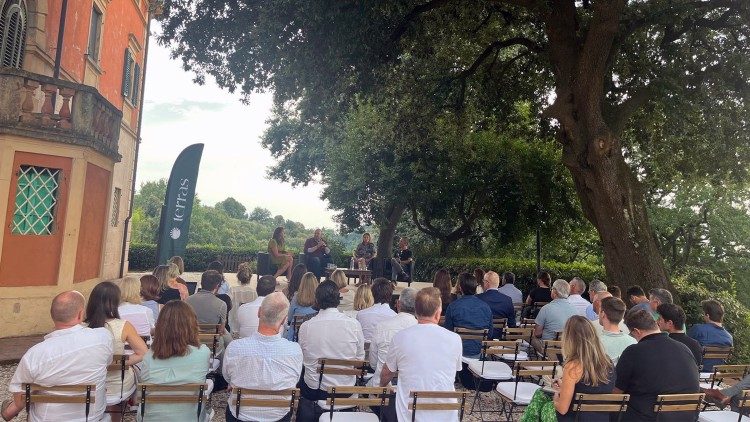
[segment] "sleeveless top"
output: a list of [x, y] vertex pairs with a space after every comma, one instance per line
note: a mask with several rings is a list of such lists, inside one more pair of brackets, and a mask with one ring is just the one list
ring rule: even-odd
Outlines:
[[[574, 394], [568, 412], [564, 415], [557, 413], [557, 421], [575, 421], [576, 417], [575, 409], [576, 399], [576, 395], [580, 393], [587, 394], [610, 394], [614, 388], [616, 375], [613, 367], [608, 374], [609, 383], [605, 384], [601, 384], [597, 386], [592, 386], [580, 381], [575, 385]], [[605, 412], [581, 412], [578, 418], [579, 421], [594, 422], [610, 422], [609, 413]]]
[[[132, 367], [127, 367], [123, 378], [120, 369], [108, 371], [106, 380], [107, 400], [107, 404], [116, 404], [121, 402], [129, 397], [135, 389], [135, 376]], [[126, 321], [121, 319], [113, 319], [106, 322], [104, 328], [107, 328], [113, 336], [113, 355], [119, 355], [125, 354], [125, 343], [122, 339], [122, 333]]]

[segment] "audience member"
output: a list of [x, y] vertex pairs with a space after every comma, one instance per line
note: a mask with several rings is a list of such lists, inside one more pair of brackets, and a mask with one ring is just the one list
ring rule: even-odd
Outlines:
[[568, 297], [568, 301], [573, 308], [575, 309], [577, 314], [582, 316], [586, 316], [586, 310], [592, 304], [581, 296], [586, 290], [586, 285], [584, 281], [579, 277], [574, 277], [569, 284], [570, 289], [570, 293]]
[[589, 289], [588, 291], [591, 304], [587, 305], [585, 316], [591, 321], [595, 321], [598, 317], [598, 312], [595, 311], [593, 307], [593, 303], [597, 294], [603, 292], [607, 292], [607, 286], [601, 281], [595, 278], [589, 285]]
[[112, 362], [113, 348], [112, 336], [106, 328], [87, 328], [81, 324], [83, 320], [85, 300], [83, 295], [76, 291], [67, 291], [57, 295], [52, 302], [50, 310], [51, 318], [54, 324], [54, 331], [46, 335], [43, 341], [31, 347], [22, 357], [10, 382], [8, 390], [12, 395], [11, 399], [4, 401], [1, 406], [1, 416], [8, 422], [25, 409], [24, 383], [53, 386], [83, 384], [94, 384], [96, 388], [92, 395], [93, 401], [87, 418], [82, 404], [44, 403], [35, 403], [31, 404], [27, 420], [34, 421], [83, 422], [87, 420], [98, 421], [103, 417], [106, 405], [106, 394], [105, 381], [108, 365]]
[[661, 288], [654, 288], [649, 291], [649, 303], [651, 310], [652, 315], [653, 315], [655, 320], [658, 319], [657, 310], [658, 306], [662, 304], [673, 304], [673, 299], [672, 294], [668, 290]]
[[[616, 380], [614, 393], [618, 394], [625, 393], [630, 394], [630, 400], [623, 420], [656, 421], [656, 413], [654, 409], [657, 395], [664, 394], [687, 394], [699, 392], [699, 379], [698, 368], [693, 357], [688, 348], [676, 341], [669, 338], [666, 333], [661, 333], [650, 311], [640, 308], [626, 312], [625, 322], [638, 343], [627, 348], [621, 355], [616, 368]], [[686, 414], [679, 412], [661, 414], [660, 421], [686, 421]]]
[[371, 270], [371, 263], [373, 259], [377, 257], [377, 252], [374, 244], [371, 240], [371, 236], [370, 233], [364, 233], [362, 237], [362, 241], [357, 247], [354, 252], [354, 257], [357, 261], [358, 267], [365, 267]]
[[631, 305], [631, 309], [636, 310], [641, 309], [646, 311], [651, 312], [651, 308], [649, 300], [645, 293], [641, 287], [637, 285], [627, 288], [626, 295]]
[[356, 319], [356, 317], [359, 311], [365, 309], [372, 307], [375, 303], [375, 299], [374, 299], [370, 285], [365, 283], [361, 283], [357, 288], [354, 295], [353, 304], [353, 310], [344, 312], [346, 315]]
[[[481, 288], [483, 293], [484, 291], [483, 283], [484, 281], [485, 271], [481, 268], [477, 267], [473, 272], [474, 277], [477, 281], [479, 288]], [[498, 285], [499, 287], [499, 282]]]
[[743, 377], [740, 381], [733, 385], [729, 386], [727, 384], [721, 389], [710, 389], [700, 388], [706, 395], [706, 400], [711, 401], [717, 404], [722, 408], [731, 403], [733, 408], [737, 409], [739, 406], [743, 391], [750, 389], [750, 374]]
[[299, 289], [295, 292], [290, 305], [288, 313], [288, 327], [285, 336], [288, 340], [293, 340], [295, 335], [295, 329], [293, 324], [294, 320], [294, 316], [303, 316], [313, 314], [317, 312], [314, 307], [315, 303], [315, 293], [319, 284], [318, 279], [312, 272], [308, 272], [303, 275]]
[[571, 421], [584, 420], [590, 422], [609, 422], [609, 415], [601, 412], [581, 412], [577, 414], [570, 412], [574, 396], [578, 394], [608, 394], [612, 392], [615, 384], [614, 366], [598, 339], [597, 335], [592, 324], [585, 316], [573, 315], [565, 324], [562, 337], [562, 350], [564, 361], [563, 374], [561, 380], [555, 384], [559, 389], [555, 394], [553, 399], [558, 421]]
[[616, 298], [622, 299], [622, 294], [621, 290], [619, 286], [609, 286], [607, 289], [607, 291], [614, 297], [618, 297]]
[[439, 290], [441, 295], [441, 300], [442, 314], [444, 315], [450, 303], [457, 297], [452, 294], [453, 285], [451, 279], [450, 272], [444, 268], [436, 272], [433, 279], [433, 286]]
[[[622, 353], [627, 347], [636, 343], [636, 340], [627, 333], [622, 331], [619, 326], [622, 322], [626, 310], [626, 306], [624, 302], [618, 298], [609, 296], [599, 300], [600, 306], [598, 322], [602, 329], [599, 333], [599, 337], [606, 352], [612, 361], [616, 363], [619, 359]], [[607, 292], [599, 292], [597, 297], [610, 293]]]
[[141, 288], [139, 280], [134, 277], [126, 277], [119, 281], [119, 286], [121, 295], [118, 310], [121, 319], [128, 321], [132, 324], [140, 336], [146, 336], [150, 337], [155, 325], [155, 319], [152, 309], [145, 306], [141, 305]]
[[401, 237], [398, 244], [398, 251], [395, 252], [394, 256], [391, 260], [392, 267], [392, 275], [391, 279], [397, 281], [409, 282], [412, 276], [411, 271], [411, 264], [413, 261], [413, 256], [411, 250], [409, 250], [409, 240], [405, 237]]
[[505, 272], [502, 276], [502, 286], [498, 290], [502, 293], [510, 297], [514, 305], [523, 303], [522, 293], [515, 285], [515, 274], [511, 272]]
[[394, 335], [380, 376], [380, 386], [387, 386], [398, 371], [398, 383], [396, 389], [396, 412], [400, 421], [437, 422], [452, 422], [458, 419], [458, 412], [436, 411], [421, 411], [416, 414], [416, 419], [412, 419], [412, 414], [408, 407], [410, 400], [409, 395], [411, 391], [455, 391], [454, 382], [456, 372], [461, 369], [462, 344], [458, 335], [437, 325], [441, 314], [440, 290], [428, 287], [417, 292], [415, 304], [415, 312], [418, 324], [403, 329]]
[[390, 307], [390, 303], [393, 293], [393, 284], [388, 280], [384, 278], [376, 278], [373, 282], [371, 288], [372, 294], [375, 304], [371, 307], [359, 310], [356, 316], [357, 321], [360, 323], [365, 341], [372, 341], [375, 332], [375, 328], [377, 324], [383, 321], [394, 317], [396, 314]]
[[222, 341], [218, 344], [217, 354], [220, 354], [226, 346], [232, 341], [232, 337], [230, 333], [226, 332], [225, 325], [227, 314], [227, 304], [215, 295], [222, 282], [223, 278], [219, 272], [212, 270], [208, 270], [201, 275], [201, 287], [196, 293], [185, 300], [192, 308], [196, 315], [199, 324], [221, 324], [222, 328], [220, 332], [222, 334]]
[[[109, 371], [106, 380], [106, 404], [111, 406], [110, 410], [117, 410], [120, 406], [115, 406], [128, 399], [135, 392], [135, 375], [131, 367], [141, 361], [148, 349], [144, 341], [138, 334], [133, 325], [119, 317], [118, 309], [120, 297], [119, 288], [113, 282], [105, 281], [96, 285], [92, 291], [86, 307], [86, 315], [84, 322], [91, 328], [106, 328], [112, 335], [112, 350], [115, 355], [125, 355], [125, 342], [129, 345], [133, 353], [129, 355], [126, 362], [128, 366], [124, 375], [119, 369]], [[119, 414], [114, 413], [112, 419], [120, 420]]]
[[685, 333], [685, 325], [686, 315], [683, 309], [679, 305], [665, 303], [658, 306], [657, 311], [659, 316], [657, 323], [661, 331], [669, 334], [669, 337], [687, 346], [693, 355], [698, 366], [702, 366], [702, 349], [700, 344], [695, 340], [689, 337]]
[[277, 269], [274, 275], [274, 279], [282, 274], [286, 274], [287, 280], [291, 279], [291, 273], [293, 262], [293, 258], [292, 254], [284, 250], [284, 244], [285, 236], [284, 227], [277, 227], [274, 231], [272, 237], [269, 241], [267, 251], [268, 249], [269, 259], [271, 264], [277, 267]]
[[558, 279], [553, 284], [551, 290], [552, 301], [541, 308], [535, 320], [536, 324], [533, 338], [531, 343], [538, 352], [543, 352], [543, 340], [554, 340], [559, 332], [562, 332], [566, 322], [571, 316], [576, 315], [576, 311], [567, 300], [570, 289], [568, 282], [562, 279]]
[[405, 288], [401, 293], [396, 304], [398, 313], [393, 317], [377, 324], [370, 348], [370, 365], [375, 371], [373, 376], [370, 381], [371, 386], [378, 386], [380, 381], [380, 375], [386, 360], [392, 339], [395, 334], [403, 329], [416, 325], [417, 321], [414, 315], [415, 309], [415, 303], [417, 291], [411, 288]]
[[535, 317], [539, 310], [539, 309], [532, 306], [536, 303], [548, 303], [552, 301], [550, 285], [551, 283], [551, 275], [547, 272], [540, 272], [537, 278], [537, 286], [530, 291], [526, 299], [526, 306], [523, 312], [523, 317], [528, 318]]
[[490, 271], [484, 274], [483, 285], [484, 292], [476, 296], [481, 300], [488, 304], [492, 312], [493, 318], [506, 318], [508, 327], [516, 327], [515, 309], [511, 298], [498, 290], [500, 279], [499, 275], [494, 271]]
[[159, 281], [154, 275], [148, 274], [142, 276], [140, 279], [140, 293], [142, 300], [141, 304], [152, 310], [154, 322], [158, 318], [160, 306], [158, 302], [161, 288]]
[[[492, 338], [492, 311], [487, 304], [476, 296], [477, 282], [473, 275], [466, 273], [461, 273], [458, 277], [458, 289], [460, 290], [461, 296], [450, 304], [447, 309], [445, 317], [444, 327], [451, 331], [458, 327], [472, 329], [488, 329], [488, 338]], [[478, 358], [481, 351], [481, 341], [477, 340], [463, 340], [463, 356], [474, 358]]]
[[253, 275], [250, 263], [244, 262], [239, 264], [237, 274], [239, 285], [230, 287], [229, 294], [231, 303], [234, 305], [229, 311], [229, 324], [232, 331], [237, 331], [238, 323], [237, 316], [239, 307], [243, 304], [251, 302], [257, 298], [257, 292], [250, 284]]
[[176, 281], [176, 276], [178, 273], [178, 269], [176, 265], [172, 263], [165, 265], [160, 265], [154, 270], [153, 275], [158, 279], [160, 286], [160, 295], [157, 301], [161, 306], [172, 300], [184, 300], [188, 295], [187, 287], [184, 285]]
[[[139, 382], [149, 384], [165, 385], [200, 384], [205, 383], [211, 351], [199, 341], [198, 320], [192, 308], [186, 302], [174, 301], [165, 305], [156, 324], [153, 344], [146, 354], [140, 367]], [[175, 420], [193, 420], [197, 413], [197, 404], [149, 404], [146, 408], [146, 420], [139, 410], [138, 420], [160, 421]], [[198, 421], [206, 420], [207, 406], [203, 405]]]
[[299, 289], [302, 277], [308, 272], [307, 267], [301, 263], [294, 266], [291, 279], [288, 282], [284, 289], [284, 292], [290, 302], [298, 289]]
[[[611, 293], [607, 292], [600, 292], [594, 295], [594, 299], [592, 304], [595, 312], [596, 312], [598, 316], [601, 309], [601, 304], [602, 300], [609, 297], [613, 297]], [[629, 334], [629, 331], [622, 318], [618, 325], [620, 331], [626, 334]], [[602, 325], [598, 323], [599, 319], [598, 318], [592, 322], [597, 332], [601, 333], [603, 329]]]
[[339, 289], [340, 301], [338, 308], [341, 312], [352, 312], [353, 308], [355, 292], [354, 288], [349, 288], [347, 277], [343, 270], [337, 269], [332, 272], [330, 279], [332, 281], [336, 284]]
[[[704, 313], [704, 319], [705, 323], [693, 325], [688, 332], [688, 336], [696, 340], [703, 347], [710, 346], [725, 347], [729, 347], [733, 346], [733, 337], [723, 326], [724, 308], [717, 300], [706, 300], [701, 303], [701, 307]], [[713, 366], [724, 362], [719, 359], [706, 359], [703, 363], [702, 371], [707, 372], [713, 371]]]
[[180, 256], [172, 256], [167, 263], [168, 266], [171, 263], [175, 264], [178, 269], [178, 275], [176, 278], [177, 282], [181, 284], [186, 285], [186, 281], [181, 276], [185, 271], [185, 266], [183, 258]]
[[337, 309], [340, 300], [338, 286], [332, 281], [326, 280], [319, 285], [316, 291], [316, 303], [320, 310], [318, 314], [301, 325], [299, 336], [299, 341], [304, 357], [304, 379], [300, 384], [302, 397], [310, 401], [323, 400], [327, 397], [327, 390], [329, 386], [354, 385], [355, 377], [346, 375], [335, 375], [323, 374], [319, 381], [318, 364], [319, 358], [342, 359], [364, 359], [364, 339], [360, 323], [355, 319], [349, 318]]
[[[232, 342], [226, 350], [223, 363], [223, 375], [233, 390], [240, 389], [248, 389], [269, 391], [290, 389], [295, 388], [301, 376], [303, 364], [303, 354], [300, 345], [283, 338], [278, 335], [283, 329], [289, 310], [289, 302], [282, 292], [272, 292], [264, 298], [258, 310], [259, 322], [258, 329], [249, 337]], [[240, 414], [236, 414], [235, 400], [237, 395], [229, 393], [225, 417], [228, 422], [239, 421], [290, 421], [292, 415], [287, 408], [252, 407], [246, 406], [240, 408]], [[313, 370], [312, 377], [317, 376]]]
[[324, 275], [324, 271], [328, 264], [333, 263], [330, 254], [330, 249], [327, 244], [322, 238], [322, 233], [321, 229], [316, 229], [312, 237], [307, 239], [304, 244], [304, 250], [306, 263], [310, 271], [320, 278]]
[[236, 330], [241, 338], [248, 337], [257, 331], [259, 321], [258, 316], [258, 311], [264, 298], [275, 291], [276, 287], [276, 281], [274, 276], [266, 275], [258, 279], [257, 290], [258, 297], [254, 301], [241, 305], [238, 310], [238, 326]]
[[229, 285], [224, 276], [224, 266], [222, 262], [218, 261], [213, 261], [207, 266], [207, 271], [212, 270], [217, 272], [222, 276], [222, 281], [217, 291], [217, 295], [227, 295], [228, 297], [229, 291]]

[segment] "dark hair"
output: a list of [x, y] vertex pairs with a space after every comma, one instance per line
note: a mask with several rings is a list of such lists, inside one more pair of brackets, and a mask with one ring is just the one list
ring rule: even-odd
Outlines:
[[219, 274], [223, 274], [224, 268], [224, 267], [223, 263], [217, 260], [216, 261], [212, 261], [208, 266], [206, 271], [211, 270], [218, 272]]
[[191, 306], [185, 302], [181, 301], [171, 301], [164, 305], [159, 314], [154, 331], [153, 343], [151, 347], [154, 358], [159, 359], [167, 359], [176, 356], [186, 356], [189, 350], [188, 346], [200, 347], [198, 323], [196, 315]]
[[633, 308], [626, 313], [624, 319], [626, 325], [631, 332], [635, 329], [644, 330], [657, 330], [658, 326], [651, 313], [643, 309]]
[[478, 284], [481, 284], [484, 280], [485, 271], [483, 269], [479, 268], [475, 268], [473, 272], [474, 277]]
[[476, 291], [478, 284], [475, 276], [467, 272], [459, 273], [458, 280], [459, 284], [462, 294], [467, 296], [476, 294]]
[[683, 330], [685, 326], [686, 315], [684, 311], [680, 306], [673, 304], [668, 303], [664, 303], [657, 306], [657, 311], [664, 321], [672, 321], [675, 329], [679, 330]]
[[84, 320], [90, 328], [99, 328], [104, 327], [108, 319], [120, 319], [118, 310], [120, 299], [120, 289], [116, 284], [110, 281], [104, 281], [95, 286], [90, 295], [86, 308], [86, 316]]
[[645, 296], [645, 292], [644, 291], [640, 286], [636, 285], [629, 287], [626, 291], [626, 295], [627, 297], [634, 296], [640, 297], [641, 296]]
[[158, 300], [160, 296], [161, 291], [159, 281], [156, 276], [149, 274], [140, 277], [141, 288], [140, 293], [144, 300]]
[[514, 284], [515, 282], [515, 274], [511, 272], [504, 272], [502, 276], [503, 284]]
[[300, 287], [302, 277], [307, 271], [307, 267], [301, 263], [296, 265], [293, 269], [291, 278], [289, 281], [287, 289], [287, 297], [290, 301], [294, 294]]
[[327, 280], [321, 283], [320, 283], [315, 292], [315, 298], [319, 309], [321, 310], [338, 307], [340, 303], [340, 294], [338, 286], [332, 280]]
[[274, 277], [270, 275], [263, 275], [258, 281], [256, 289], [258, 296], [266, 296], [274, 292], [276, 288], [276, 281]]
[[613, 286], [608, 286], [607, 290], [613, 296], [622, 299], [622, 295], [620, 287], [612, 285]]
[[601, 311], [605, 313], [610, 322], [614, 324], [619, 324], [622, 320], [627, 308], [624, 302], [620, 299], [616, 297], [607, 297], [601, 300]]
[[538, 274], [537, 279], [538, 280], [542, 281], [545, 286], [550, 287], [551, 282], [551, 278], [552, 278], [549, 272], [543, 271]]
[[277, 242], [278, 246], [281, 246], [282, 241], [280, 238], [281, 233], [284, 229], [284, 227], [280, 226], [276, 228], [273, 233], [272, 238]]
[[252, 270], [249, 262], [243, 262], [238, 265], [237, 277], [238, 281], [243, 285], [249, 284], [252, 278]]
[[721, 303], [712, 299], [701, 301], [701, 306], [704, 313], [708, 316], [710, 321], [718, 323], [722, 323], [725, 312]]
[[223, 275], [217, 271], [213, 270], [207, 270], [202, 274], [201, 279], [201, 286], [202, 290], [211, 291], [215, 290], [223, 281]]
[[393, 284], [388, 280], [384, 278], [381, 277], [374, 279], [371, 289], [375, 303], [378, 304], [389, 304], [392, 297], [393, 291]]
[[442, 303], [446, 305], [451, 302], [451, 294], [452, 284], [451, 277], [449, 272], [446, 268], [442, 268], [435, 273], [433, 280], [433, 287], [439, 289]]

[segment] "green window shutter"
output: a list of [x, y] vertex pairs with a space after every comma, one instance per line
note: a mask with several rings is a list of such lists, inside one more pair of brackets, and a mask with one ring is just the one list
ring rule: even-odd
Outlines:
[[55, 209], [58, 199], [60, 170], [48, 168], [22, 165], [18, 173], [17, 190], [11, 232], [12, 234], [29, 235], [51, 235], [54, 227]]
[[133, 84], [131, 100], [134, 105], [137, 105], [140, 85], [140, 67], [138, 63], [135, 63], [134, 68]]
[[122, 90], [122, 95], [125, 97], [130, 97], [131, 93], [132, 69], [133, 59], [129, 49], [125, 49], [125, 53], [123, 73]]

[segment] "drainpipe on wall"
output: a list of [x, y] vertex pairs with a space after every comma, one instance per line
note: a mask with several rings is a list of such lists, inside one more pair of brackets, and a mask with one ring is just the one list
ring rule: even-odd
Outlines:
[[61, 60], [64, 36], [65, 30], [68, 0], [62, 0], [61, 10], [61, 14], [59, 24], [54, 66], [53, 73], [53, 78], [59, 78], [61, 65]]
[[124, 277], [127, 251], [127, 243], [129, 230], [133, 212], [133, 205], [136, 187], [136, 177], [138, 165], [139, 149], [141, 141], [142, 122], [143, 118], [145, 91], [145, 85], [147, 74], [148, 55], [150, 40], [150, 30], [152, 17], [152, 13], [159, 6], [156, 1], [151, 0], [148, 7], [147, 24], [143, 69], [141, 81], [140, 94], [141, 98], [138, 116], [138, 124], [135, 151], [133, 173], [128, 214], [125, 220], [121, 251], [121, 259], [119, 275], [120, 278]]

